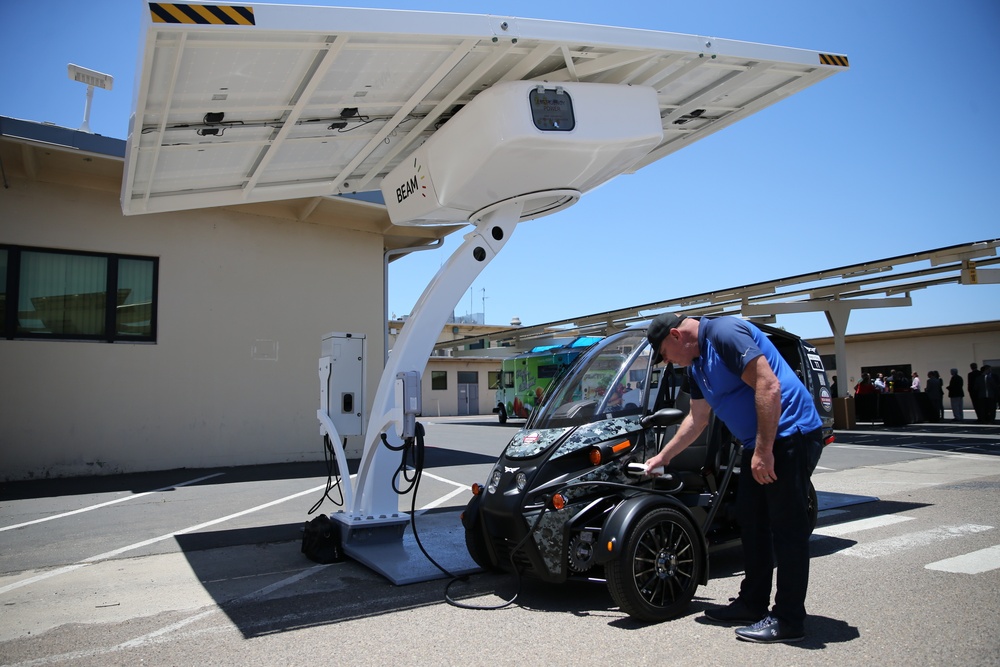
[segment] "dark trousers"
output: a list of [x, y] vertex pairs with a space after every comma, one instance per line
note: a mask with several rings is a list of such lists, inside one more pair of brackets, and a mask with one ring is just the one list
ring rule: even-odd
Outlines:
[[770, 604], [773, 572], [777, 569], [776, 590], [771, 615], [801, 631], [806, 616], [805, 603], [809, 572], [809, 538], [811, 531], [808, 509], [809, 480], [822, 452], [822, 438], [820, 430], [804, 434], [798, 433], [776, 441], [773, 448], [777, 481], [766, 485], [758, 484], [751, 475], [752, 450], [743, 450], [738, 501], [745, 566], [745, 577], [741, 585], [740, 596], [751, 607], [766, 609]]

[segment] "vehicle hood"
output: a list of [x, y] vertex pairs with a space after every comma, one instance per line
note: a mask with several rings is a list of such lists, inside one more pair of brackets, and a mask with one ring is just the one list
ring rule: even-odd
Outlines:
[[510, 459], [529, 459], [541, 454], [558, 443], [557, 449], [551, 456], [558, 457], [641, 429], [637, 415], [604, 420], [575, 427], [544, 429], [523, 429], [515, 434], [505, 450], [506, 457]]

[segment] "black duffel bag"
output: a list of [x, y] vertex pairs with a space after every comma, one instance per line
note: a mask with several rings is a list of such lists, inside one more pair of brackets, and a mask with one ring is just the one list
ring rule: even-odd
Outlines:
[[301, 551], [312, 561], [323, 564], [342, 562], [344, 558], [339, 524], [331, 519], [326, 514], [322, 514], [305, 523], [302, 541]]

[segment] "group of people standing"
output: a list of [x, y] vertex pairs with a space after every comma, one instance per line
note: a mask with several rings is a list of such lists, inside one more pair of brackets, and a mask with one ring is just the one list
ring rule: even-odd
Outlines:
[[[879, 372], [873, 379], [870, 374], [866, 372], [862, 374], [862, 379], [854, 388], [855, 395], [859, 395], [879, 393], [890, 393], [920, 391], [920, 379], [918, 373], [913, 373], [912, 378], [908, 378], [904, 373], [893, 369], [888, 375]], [[932, 387], [932, 379], [939, 376], [936, 371], [930, 371], [928, 375], [928, 392]]]
[[[978, 423], [995, 424], [1000, 396], [1000, 374], [994, 373], [991, 366], [987, 364], [980, 369], [976, 363], [971, 363], [966, 385], [958, 370], [953, 368], [947, 387], [943, 387], [943, 381], [938, 371], [929, 371], [924, 391], [939, 418], [944, 419], [943, 397], [946, 389], [954, 421], [964, 421], [964, 401], [967, 388]], [[880, 372], [873, 379], [868, 372], [862, 374], [862, 379], [854, 388], [854, 395], [903, 392], [921, 392], [921, 381], [918, 373], [914, 372], [909, 380], [903, 373], [893, 370], [887, 376]]]
[[[976, 417], [977, 422], [987, 424], [995, 424], [1000, 394], [1000, 375], [994, 373], [990, 365], [986, 364], [980, 369], [976, 363], [970, 363], [970, 371], [967, 376], [967, 387]], [[963, 410], [965, 393], [963, 385], [963, 380], [956, 369], [951, 369], [951, 378], [947, 387], [955, 422], [964, 420]]]

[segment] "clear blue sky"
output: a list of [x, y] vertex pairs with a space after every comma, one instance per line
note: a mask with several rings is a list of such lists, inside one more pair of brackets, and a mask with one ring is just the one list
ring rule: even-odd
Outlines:
[[[533, 324], [972, 241], [1000, 237], [1000, 21], [998, 0], [842, 0], [838, 2], [715, 0], [711, 2], [473, 1], [339, 1], [332, 5], [498, 14], [670, 31], [848, 54], [852, 68], [632, 175], [619, 177], [561, 213], [524, 224], [456, 308], [456, 315], [484, 311], [488, 323], [507, 324], [513, 316]], [[68, 79], [65, 65], [71, 62], [115, 76], [113, 91], [96, 90], [90, 124], [95, 133], [125, 139], [131, 109], [143, 3], [138, 0], [0, 0], [0, 115], [78, 128], [83, 118], [85, 87]], [[914, 307], [854, 311], [848, 333], [1000, 319], [1000, 286], [936, 287], [913, 293]], [[391, 264], [389, 313], [408, 314], [423, 288], [461, 239], [455, 234], [442, 250], [417, 253]], [[822, 315], [796, 315], [779, 318], [781, 325], [808, 337], [830, 335]]]

